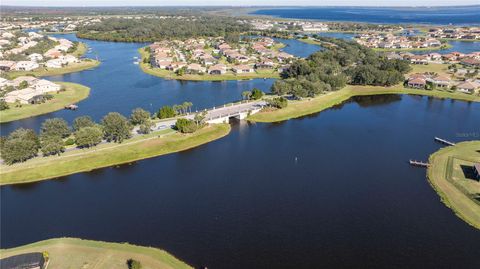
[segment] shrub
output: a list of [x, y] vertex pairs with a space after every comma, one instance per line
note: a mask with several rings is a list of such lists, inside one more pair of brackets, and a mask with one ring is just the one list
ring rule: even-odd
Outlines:
[[175, 125], [175, 129], [181, 132], [182, 133], [191, 133], [195, 132], [198, 128], [198, 126], [195, 122], [195, 121], [183, 118], [179, 118], [181, 119], [178, 119]]

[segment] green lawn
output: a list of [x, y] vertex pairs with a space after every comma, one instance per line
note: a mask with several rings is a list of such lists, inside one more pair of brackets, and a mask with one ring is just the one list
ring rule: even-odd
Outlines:
[[14, 248], [0, 250], [0, 257], [4, 258], [15, 255], [34, 252], [47, 252], [49, 257], [48, 269], [62, 269], [71, 268], [94, 269], [110, 268], [113, 269], [127, 269], [126, 260], [132, 258], [140, 262], [143, 269], [186, 269], [192, 267], [174, 257], [165, 251], [156, 248], [137, 246], [126, 243], [112, 243], [71, 238], [56, 238], [42, 241]]
[[365, 86], [354, 86], [350, 85], [337, 91], [318, 96], [314, 98], [308, 98], [298, 101], [290, 101], [286, 108], [277, 110], [261, 112], [250, 116], [247, 120], [259, 122], [277, 122], [300, 117], [319, 112], [326, 109], [343, 102], [354, 96], [374, 95], [385, 94], [406, 94], [431, 96], [439, 98], [448, 98], [469, 101], [480, 102], [480, 97], [477, 95], [471, 95], [462, 93], [436, 90], [432, 91], [411, 89], [407, 89], [400, 85], [391, 87]]
[[210, 125], [192, 134], [183, 134], [169, 130], [162, 131], [162, 134], [156, 133], [140, 136], [127, 140], [120, 144], [114, 143], [106, 143], [90, 149], [77, 150], [66, 152], [59, 156], [39, 157], [29, 160], [25, 162], [12, 165], [0, 165], [0, 185], [24, 183], [44, 180], [81, 172], [90, 171], [94, 169], [132, 162], [139, 160], [189, 149], [209, 142], [220, 138], [226, 135], [230, 132], [230, 125], [226, 124]]
[[84, 70], [90, 69], [98, 66], [100, 63], [99, 61], [91, 59], [85, 59], [78, 63], [72, 63], [64, 67], [60, 68], [53, 68], [41, 67], [31, 71], [17, 71], [7, 72], [6, 74], [9, 79], [13, 79], [17, 77], [22, 76], [28, 75], [38, 77], [49, 76], [60, 75], [70, 73], [78, 72]]
[[256, 71], [252, 73], [244, 74], [236, 74], [229, 70], [226, 74], [220, 75], [211, 75], [207, 74], [203, 75], [186, 74], [181, 76], [176, 75], [175, 72], [158, 68], [152, 68], [149, 63], [145, 63], [142, 61], [146, 58], [149, 59], [149, 53], [142, 48], [140, 48], [139, 51], [141, 58], [140, 68], [146, 73], [151, 75], [160, 77], [168, 79], [183, 80], [196, 81], [214, 81], [237, 80], [244, 80], [260, 78], [278, 78], [280, 77], [278, 72], [274, 70], [264, 70]]
[[465, 221], [480, 230], [480, 182], [467, 177], [462, 167], [471, 167], [476, 162], [480, 162], [480, 141], [472, 141], [459, 143], [454, 146], [445, 147], [431, 155], [429, 159], [430, 166], [427, 172], [429, 181], [432, 186], [437, 192], [446, 206], [450, 208], [461, 218]]
[[58, 93], [54, 92], [51, 93], [54, 97], [46, 102], [41, 104], [27, 104], [20, 107], [15, 107], [15, 104], [9, 103], [10, 108], [6, 110], [0, 111], [0, 123], [8, 122], [12, 121], [44, 114], [63, 109], [67, 105], [76, 103], [88, 97], [90, 90], [88, 87], [78, 84], [66, 82], [56, 82], [56, 83], [64, 86], [66, 90], [62, 92]]
[[411, 74], [415, 73], [419, 73], [434, 72], [439, 74], [442, 75], [450, 76], [452, 74], [447, 73], [449, 64], [439, 64], [429, 63], [428, 65], [424, 65], [414, 64], [411, 65], [412, 69], [413, 70], [409, 73]]

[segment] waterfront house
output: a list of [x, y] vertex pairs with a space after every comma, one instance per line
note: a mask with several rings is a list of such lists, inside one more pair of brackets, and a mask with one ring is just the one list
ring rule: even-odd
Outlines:
[[232, 67], [233, 72], [237, 74], [250, 73], [254, 72], [254, 69], [251, 67], [247, 65], [237, 65]]
[[255, 64], [255, 68], [260, 69], [273, 69], [274, 67], [274, 62], [270, 60], [264, 60], [260, 62]]
[[413, 77], [415, 78], [410, 78], [407, 83], [408, 87], [412, 88], [423, 89], [425, 88], [426, 84], [426, 80], [425, 78], [417, 77]]
[[16, 62], [13, 68], [14, 70], [21, 71], [30, 71], [35, 69], [39, 67], [39, 64], [35, 62], [31, 61], [19, 61], [17, 62]]
[[38, 79], [32, 83], [33, 88], [37, 91], [43, 93], [45, 93], [55, 91], [59, 91], [61, 88], [61, 86], [57, 84], [47, 80], [43, 79]]
[[428, 80], [437, 87], [443, 88], [447, 88], [450, 86], [451, 80], [451, 79], [446, 76], [441, 75], [437, 76], [436, 76]]
[[458, 91], [471, 94], [475, 93], [476, 90], [480, 88], [480, 84], [474, 81], [466, 81], [456, 86]]
[[192, 74], [198, 74], [205, 73], [206, 69], [199, 64], [193, 63], [188, 65], [187, 66], [187, 70], [186, 68], [187, 73]]
[[62, 68], [63, 65], [61, 60], [59, 59], [50, 59], [52, 60], [48, 60], [45, 64], [46, 67], [51, 68]]
[[208, 73], [214, 75], [220, 75], [225, 74], [227, 70], [227, 66], [223, 64], [217, 64], [212, 66], [208, 69]]

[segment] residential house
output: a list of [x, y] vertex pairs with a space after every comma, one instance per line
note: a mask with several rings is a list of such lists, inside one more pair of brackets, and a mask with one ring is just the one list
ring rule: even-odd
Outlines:
[[429, 81], [434, 85], [437, 87], [443, 88], [447, 88], [449, 87], [451, 83], [451, 79], [449, 77], [441, 75], [434, 77], [428, 80]]
[[233, 72], [237, 74], [250, 73], [254, 72], [254, 69], [251, 67], [247, 65], [237, 65], [232, 67]]
[[28, 57], [30, 61], [37, 62], [41, 61], [43, 60], [43, 56], [41, 54], [37, 53], [34, 53], [27, 56]]
[[462, 65], [467, 66], [476, 67], [480, 67], [480, 61], [479, 59], [471, 58], [462, 58], [460, 62]]
[[30, 71], [35, 69], [39, 67], [39, 64], [35, 62], [31, 61], [19, 61], [17, 62], [16, 62], [13, 68], [14, 70], [21, 71]]
[[225, 74], [227, 70], [227, 66], [223, 64], [215, 64], [208, 69], [208, 73], [214, 75], [220, 75]]
[[199, 64], [193, 63], [188, 65], [187, 66], [187, 70], [186, 68], [187, 73], [194, 74], [198, 74], [205, 73], [206, 69]]
[[0, 60], [0, 70], [4, 71], [8, 71], [12, 69], [15, 65], [15, 61]]
[[476, 90], [480, 88], [480, 84], [474, 81], [466, 81], [456, 86], [458, 91], [465, 93], [473, 94]]

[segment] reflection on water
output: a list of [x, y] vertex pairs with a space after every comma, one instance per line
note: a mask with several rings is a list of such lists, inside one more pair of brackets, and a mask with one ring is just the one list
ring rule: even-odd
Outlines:
[[134, 164], [102, 169], [38, 183], [0, 188], [1, 245], [6, 248], [54, 237], [70, 236], [98, 240], [124, 242], [163, 248], [193, 266], [203, 265], [211, 268], [354, 268], [361, 264], [367, 268], [444, 268], [478, 268], [480, 233], [463, 222], [448, 208], [443, 205], [425, 178], [425, 170], [410, 167], [406, 161], [413, 157], [424, 160], [441, 146], [432, 140], [435, 135], [458, 142], [457, 132], [464, 130], [480, 133], [478, 122], [480, 111], [479, 104], [403, 96], [388, 95], [371, 98], [355, 98], [353, 102], [344, 103], [342, 109], [329, 109], [315, 115], [273, 124], [233, 122], [231, 134], [216, 141], [182, 152], [139, 161]]

